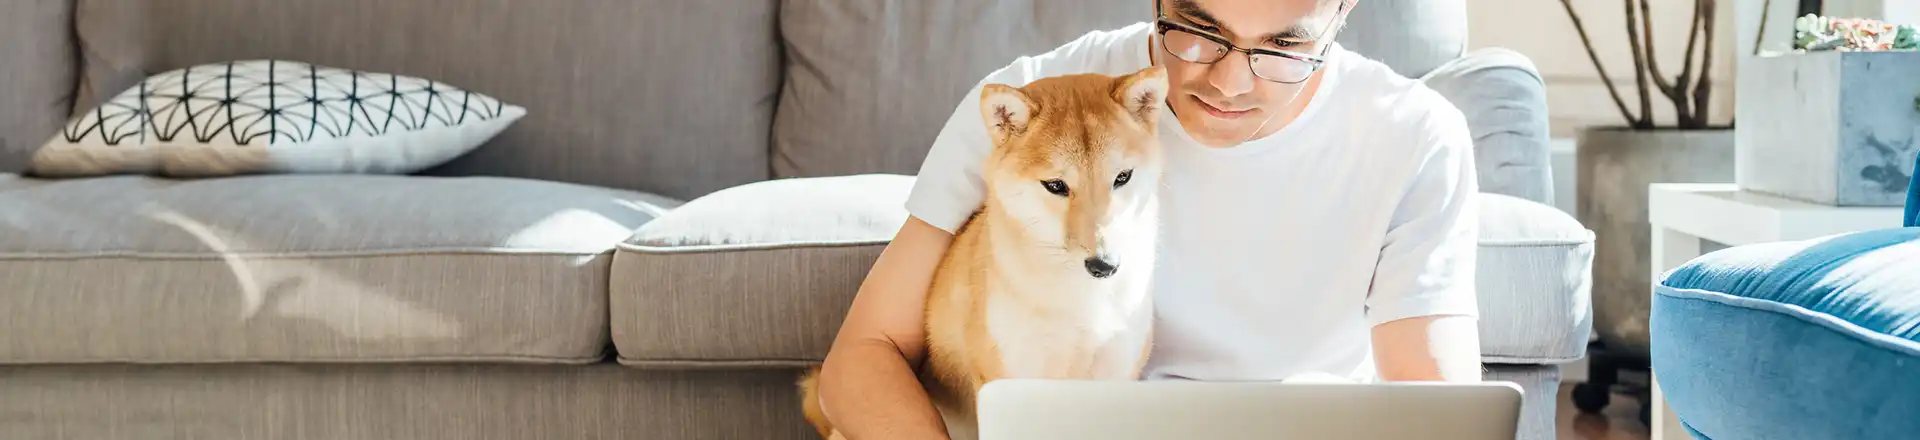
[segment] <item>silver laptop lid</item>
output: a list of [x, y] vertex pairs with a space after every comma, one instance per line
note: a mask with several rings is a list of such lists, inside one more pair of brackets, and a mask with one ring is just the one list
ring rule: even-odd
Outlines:
[[1187, 440], [1266, 439], [1281, 440], [1513, 440], [1517, 434], [1523, 391], [1511, 382], [1489, 382], [1474, 384], [1401, 382], [1368, 384], [1160, 381], [1131, 382], [1109, 381], [1060, 381], [1023, 379], [994, 381], [979, 396], [979, 440], [1064, 440], [1087, 439], [1116, 440], [1152, 439]]

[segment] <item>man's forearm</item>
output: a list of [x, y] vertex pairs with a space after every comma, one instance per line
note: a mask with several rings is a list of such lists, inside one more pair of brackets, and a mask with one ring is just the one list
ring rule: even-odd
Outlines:
[[824, 410], [836, 429], [849, 440], [874, 439], [909, 439], [948, 440], [943, 421], [916, 377], [911, 367], [895, 348], [878, 341], [870, 343], [855, 343], [836, 353], [838, 359], [830, 359], [821, 376], [821, 394]]
[[1383, 381], [1432, 381], [1475, 382], [1483, 380], [1479, 346], [1478, 323], [1474, 318], [1462, 316], [1427, 316], [1389, 322], [1376, 327], [1372, 333], [1377, 367]]

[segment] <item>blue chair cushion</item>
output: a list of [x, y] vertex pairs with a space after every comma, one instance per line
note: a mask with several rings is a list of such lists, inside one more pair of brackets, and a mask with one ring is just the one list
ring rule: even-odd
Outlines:
[[1709, 439], [1863, 439], [1920, 438], [1920, 350], [1920, 227], [1907, 227], [1858, 232], [1808, 240], [1737, 246], [1701, 256], [1671, 271], [1655, 286], [1650, 323], [1652, 364], [1668, 403], [1692, 434]]
[[[1909, 177], [1909, 186], [1905, 206], [1904, 225], [1908, 227], [1920, 226], [1920, 176]], [[1920, 153], [1917, 153], [1912, 175], [1920, 175]]]

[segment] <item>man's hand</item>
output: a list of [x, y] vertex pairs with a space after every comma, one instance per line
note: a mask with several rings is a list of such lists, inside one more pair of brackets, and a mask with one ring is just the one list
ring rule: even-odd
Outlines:
[[1439, 315], [1409, 318], [1388, 322], [1375, 327], [1371, 333], [1377, 368], [1382, 381], [1430, 381], [1473, 382], [1482, 381], [1481, 355], [1477, 330], [1477, 320], [1471, 317], [1452, 315]]

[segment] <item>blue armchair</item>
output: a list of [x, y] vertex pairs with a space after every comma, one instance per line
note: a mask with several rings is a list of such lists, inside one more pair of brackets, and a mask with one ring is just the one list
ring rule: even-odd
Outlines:
[[1687, 432], [1700, 439], [1875, 439], [1920, 438], [1920, 177], [1909, 183], [1903, 227], [1872, 230], [1808, 240], [1738, 246], [1701, 256], [1667, 273], [1654, 289], [1651, 318], [1651, 365], [1658, 374], [1665, 399]]

